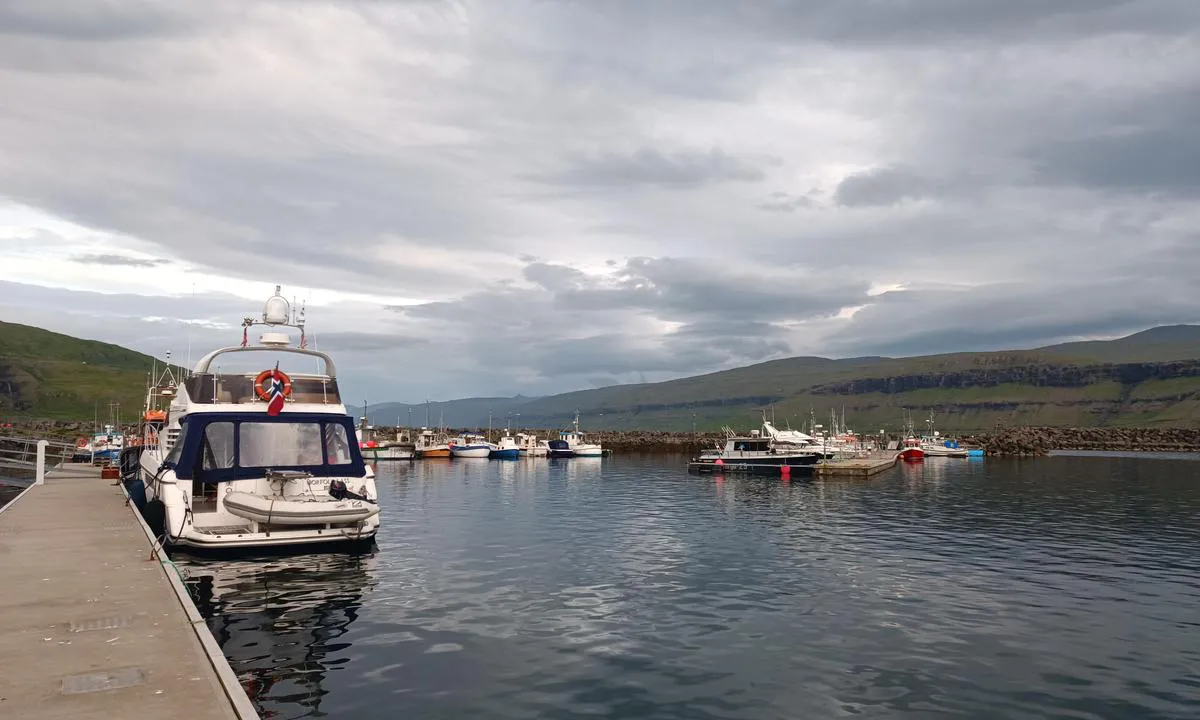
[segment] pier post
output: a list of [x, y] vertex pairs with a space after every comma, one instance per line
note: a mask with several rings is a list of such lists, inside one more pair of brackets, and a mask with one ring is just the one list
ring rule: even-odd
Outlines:
[[47, 440], [42, 439], [37, 442], [36, 467], [36, 474], [35, 485], [43, 485], [45, 481], [46, 467], [45, 469], [46, 459], [46, 450], [49, 444]]

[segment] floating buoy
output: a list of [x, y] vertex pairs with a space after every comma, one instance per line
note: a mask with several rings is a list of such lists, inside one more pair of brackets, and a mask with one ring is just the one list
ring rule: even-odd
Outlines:
[[785, 464], [780, 467], [782, 477], [789, 477], [791, 469], [790, 466]]
[[723, 466], [724, 464], [723, 460], [719, 458], [715, 460], [714, 464], [717, 465]]

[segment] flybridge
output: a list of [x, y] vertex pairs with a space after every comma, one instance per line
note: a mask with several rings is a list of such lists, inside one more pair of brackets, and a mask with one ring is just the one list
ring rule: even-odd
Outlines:
[[[198, 361], [185, 383], [188, 399], [195, 404], [243, 404], [269, 401], [272, 392], [285, 395], [289, 403], [341, 405], [336, 376], [336, 366], [328, 354], [307, 348], [303, 306], [294, 312], [290, 303], [280, 293], [281, 287], [276, 285], [275, 294], [267, 300], [260, 318], [245, 317], [242, 322], [243, 332], [241, 344], [212, 351]], [[276, 360], [272, 366], [260, 372], [222, 374], [213, 370], [215, 361], [221, 357], [247, 353], [281, 353], [320, 360], [324, 372], [288, 374], [288, 369]], [[268, 329], [260, 335], [257, 343], [251, 343], [250, 330], [258, 325]], [[293, 346], [287, 328], [297, 329], [300, 333], [298, 348]]]

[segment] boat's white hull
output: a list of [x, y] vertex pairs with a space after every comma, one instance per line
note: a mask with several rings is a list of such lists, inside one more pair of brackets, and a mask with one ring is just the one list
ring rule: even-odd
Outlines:
[[486, 446], [472, 446], [460, 447], [456, 446], [451, 448], [451, 455], [456, 458], [488, 458], [491, 452], [491, 448]]
[[959, 449], [934, 446], [921, 446], [924, 452], [926, 457], [942, 457], [965, 458], [969, 455], [966, 449], [958, 448]]
[[602, 446], [598, 445], [577, 445], [571, 448], [571, 449], [575, 457], [593, 457], [602, 456], [603, 452]]
[[[329, 480], [313, 478], [310, 500], [285, 499], [277, 502], [276, 507], [292, 511], [277, 514], [271, 511], [269, 497], [274, 491], [264, 479], [230, 481], [220, 485], [215, 501], [205, 509], [199, 509], [197, 499], [193, 498], [191, 481], [176, 480], [171, 470], [155, 477], [160, 453], [153, 451], [142, 454], [142, 474], [147, 502], [146, 519], [154, 531], [161, 534], [165, 545], [199, 549], [280, 548], [290, 546], [367, 542], [374, 538], [380, 525], [379, 505], [352, 500], [336, 500], [328, 495]], [[366, 478], [345, 478], [353, 493], [365, 490], [368, 497], [377, 498], [373, 474], [369, 474]], [[370, 507], [347, 512], [339, 509], [356, 502]], [[297, 505], [313, 505], [305, 513]]]
[[383, 448], [365, 448], [361, 451], [365, 460], [372, 461], [409, 460], [414, 459], [414, 451], [399, 447], [385, 447]]
[[523, 448], [519, 451], [522, 457], [546, 457], [548, 454], [548, 448], [544, 447], [536, 447], [531, 449]]

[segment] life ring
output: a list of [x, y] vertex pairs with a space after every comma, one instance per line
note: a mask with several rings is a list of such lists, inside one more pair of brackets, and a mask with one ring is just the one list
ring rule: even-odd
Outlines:
[[292, 384], [289, 376], [281, 370], [269, 369], [260, 373], [256, 378], [254, 384], [254, 388], [255, 392], [261, 399], [269, 401], [271, 397], [270, 393], [265, 384], [277, 373], [282, 382], [282, 390], [284, 397], [290, 396], [292, 389]]

